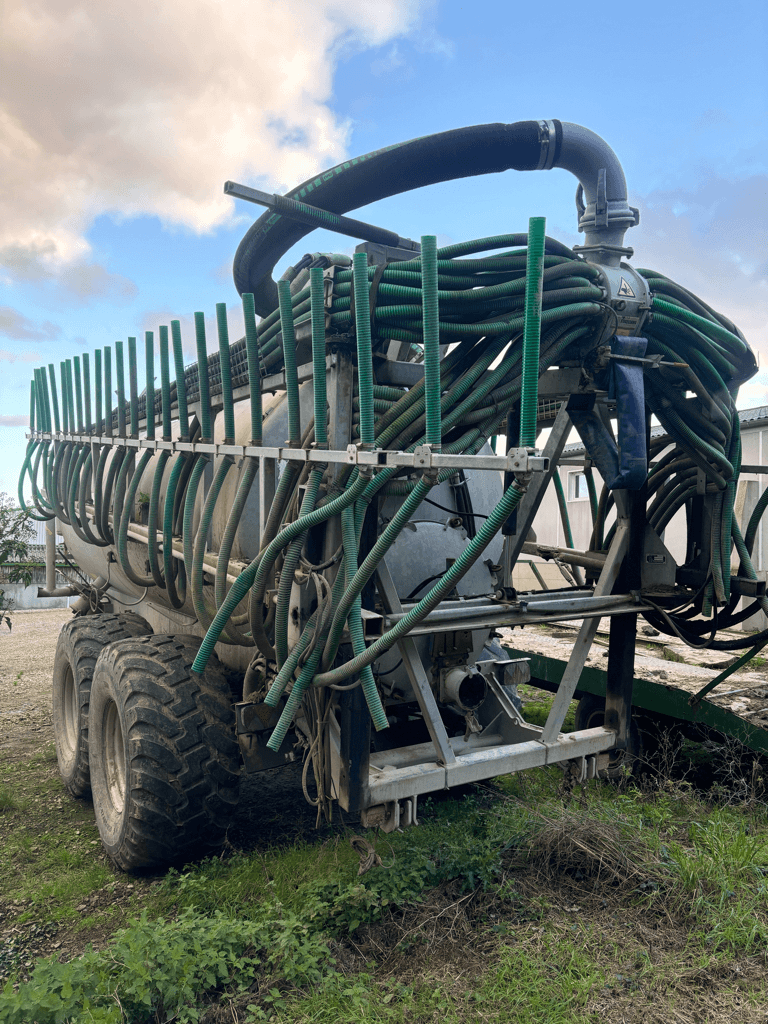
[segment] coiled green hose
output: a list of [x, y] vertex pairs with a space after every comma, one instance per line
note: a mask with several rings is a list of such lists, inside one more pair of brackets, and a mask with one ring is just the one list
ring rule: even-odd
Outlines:
[[[475, 240], [438, 250], [432, 235], [423, 237], [421, 255], [377, 271], [361, 252], [348, 270], [340, 260], [312, 257], [288, 272], [279, 287], [280, 307], [256, 325], [252, 297], [243, 296], [251, 404], [251, 439], [259, 445], [262, 437], [261, 374], [285, 369], [290, 447], [327, 445], [325, 379], [325, 330], [346, 331], [355, 322], [359, 381], [353, 401], [355, 428], [363, 446], [410, 451], [424, 443], [455, 453], [477, 453], [511, 410], [521, 403], [521, 446], [536, 446], [538, 376], [567, 352], [571, 357], [602, 337], [605, 310], [599, 271], [563, 247], [545, 249], [544, 219], [532, 217], [527, 234]], [[294, 684], [270, 748], [278, 747], [307, 688], [359, 675], [377, 728], [387, 724], [370, 666], [449, 592], [520, 498], [521, 485], [512, 485], [454, 566], [390, 632], [366, 649], [360, 616], [360, 593], [386, 552], [441, 474], [414, 481], [394, 467], [383, 467], [369, 480], [352, 468], [330, 476], [323, 489], [323, 467], [290, 462], [281, 476], [257, 556], [227, 592], [228, 564], [235, 536], [257, 473], [256, 459], [246, 461], [218, 552], [214, 611], [203, 590], [205, 540], [232, 458], [221, 458], [193, 538], [195, 502], [208, 457], [184, 453], [174, 457], [163, 505], [163, 573], [159, 568], [153, 531], [168, 454], [164, 451], [156, 463], [150, 502], [149, 561], [155, 586], [167, 585], [170, 603], [180, 608], [175, 580], [186, 593], [186, 579], [200, 623], [210, 626], [194, 665], [201, 672], [215, 642], [256, 643], [262, 653], [278, 659], [279, 692]], [[709, 488], [718, 490], [711, 542], [712, 598], [725, 608], [723, 622], [736, 613], [730, 593], [730, 544], [735, 543], [746, 575], [754, 571], [749, 557], [759, 517], [741, 536], [732, 511], [741, 458], [733, 383], [742, 376], [746, 346], [731, 322], [657, 272], [643, 271], [654, 291], [652, 317], [645, 327], [649, 355], [660, 354], [669, 366], [646, 377], [647, 402], [671, 436], [676, 454], [648, 477], [649, 521], [660, 531], [696, 490], [696, 472], [703, 470]], [[96, 525], [104, 543], [110, 536], [110, 509], [117, 528], [120, 561], [127, 561], [127, 527], [145, 456], [134, 474], [134, 453], [118, 447], [109, 461], [104, 448], [95, 464], [86, 446], [31, 441], [21, 478], [29, 476], [37, 513], [54, 509], [91, 539], [85, 501], [92, 476]], [[287, 639], [287, 612], [303, 536], [332, 517], [341, 516], [342, 562], [329, 598], [290, 648]], [[89, 371], [84, 357], [82, 393], [79, 364], [62, 366], [62, 407], [59, 411], [51, 365], [52, 414], [44, 373], [36, 373], [30, 408], [37, 430], [46, 432], [62, 415], [65, 433], [80, 430], [91, 430]], [[394, 339], [408, 344], [411, 359], [423, 350], [424, 379], [406, 391], [373, 384], [373, 354]], [[312, 324], [315, 407], [314, 430], [301, 431], [296, 364], [296, 325]], [[385, 494], [400, 494], [405, 500], [364, 558], [359, 551], [360, 533], [367, 503]], [[218, 304], [217, 316], [225, 440], [234, 439], [232, 384], [225, 306]], [[213, 438], [203, 314], [195, 314], [202, 440]], [[180, 437], [190, 437], [179, 323], [172, 322]], [[116, 345], [118, 436], [126, 437], [122, 343]], [[589, 480], [594, 544], [599, 547], [610, 496], [597, 503], [593, 480]], [[131, 433], [138, 432], [135, 360], [129, 338]], [[332, 667], [342, 633], [348, 622], [354, 655], [346, 665]], [[250, 638], [231, 616], [250, 591]], [[174, 560], [171, 543], [182, 505], [184, 562]], [[108, 351], [105, 347], [105, 433], [112, 433]], [[147, 368], [147, 437], [154, 434], [154, 388]], [[330, 261], [337, 264], [328, 311], [322, 269]], [[277, 604], [264, 619], [264, 597], [279, 571]], [[101, 431], [101, 365], [96, 354], [96, 431]], [[167, 437], [165, 384], [161, 365], [162, 436]], [[463, 258], [504, 246], [518, 247], [491, 258]], [[36, 487], [41, 466], [47, 498]], [[453, 348], [441, 362], [439, 344]], [[371, 312], [370, 290], [376, 273], [376, 291]], [[300, 509], [296, 486], [306, 486]], [[109, 497], [116, 482], [114, 509]]]

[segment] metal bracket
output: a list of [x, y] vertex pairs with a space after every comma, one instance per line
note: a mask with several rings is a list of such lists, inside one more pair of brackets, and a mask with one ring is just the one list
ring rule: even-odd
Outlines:
[[531, 452], [526, 448], [517, 448], [508, 450], [506, 458], [507, 458], [506, 471], [518, 473], [541, 472], [548, 472], [550, 461], [548, 457], [542, 456], [535, 452]]
[[423, 468], [431, 468], [433, 464], [432, 459], [433, 454], [431, 445], [427, 443], [415, 447], [413, 454], [414, 467]]
[[477, 661], [475, 667], [485, 678], [489, 688], [498, 701], [508, 718], [517, 725], [523, 726], [527, 724], [522, 715], [514, 704], [504, 688], [499, 682], [494, 671], [499, 667], [515, 663], [512, 659], [500, 660]]

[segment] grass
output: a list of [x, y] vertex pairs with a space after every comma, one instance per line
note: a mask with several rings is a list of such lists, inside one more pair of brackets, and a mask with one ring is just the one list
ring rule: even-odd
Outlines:
[[59, 779], [54, 747], [51, 743], [29, 760], [8, 763], [2, 767], [0, 793], [0, 842], [3, 854], [0, 858], [0, 892], [4, 900], [24, 908], [21, 914], [25, 920], [44, 914], [46, 921], [82, 930], [89, 926], [80, 909], [83, 902], [114, 879], [114, 873], [101, 847], [91, 805], [86, 801], [76, 801], [66, 794]]
[[7, 785], [0, 785], [0, 812], [15, 811], [20, 809], [21, 805], [18, 799]]
[[[532, 724], [544, 726], [553, 700], [553, 695], [532, 686], [524, 684], [518, 687], [518, 692], [525, 706], [525, 712], [526, 720]], [[563, 731], [572, 731], [575, 727], [574, 717], [578, 701], [571, 701], [563, 725]]]
[[[228, 850], [226, 856], [140, 880], [116, 874], [100, 852], [90, 806], [63, 795], [51, 749], [0, 769], [0, 795], [10, 799], [0, 818], [0, 972], [33, 982], [0, 1000], [0, 1021], [47, 1020], [39, 1008], [12, 1018], [8, 1000], [73, 990], [81, 1008], [101, 984], [107, 1022], [117, 993], [126, 1007], [134, 997], [149, 1000], [146, 1016], [127, 1010], [124, 1020], [198, 1020], [203, 1024], [243, 1021], [467, 1024], [485, 1021], [663, 1024], [680, 1018], [708, 1022], [761, 1020], [768, 934], [768, 809], [761, 789], [763, 768], [735, 751], [670, 746], [661, 774], [567, 788], [557, 766], [502, 778], [464, 794], [451, 793], [420, 801], [421, 827], [387, 836], [365, 833], [383, 863], [358, 876], [361, 859], [348, 840], [360, 829], [344, 829], [280, 846]], [[717, 788], [697, 791], [692, 772], [706, 755], [718, 760]], [[529, 720], [545, 721], [552, 697], [521, 687]], [[218, 965], [213, 975], [198, 970], [202, 960]], [[35, 957], [54, 951], [66, 964]], [[232, 936], [240, 928], [245, 936], [235, 949]], [[89, 941], [97, 948], [78, 961]]]

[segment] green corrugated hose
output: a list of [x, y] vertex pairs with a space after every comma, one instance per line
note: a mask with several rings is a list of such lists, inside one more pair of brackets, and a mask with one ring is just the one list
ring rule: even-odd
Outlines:
[[[538, 376], [577, 340], [588, 345], [604, 322], [599, 270], [567, 255], [545, 256], [543, 218], [532, 218], [526, 236], [480, 239], [437, 250], [432, 237], [424, 237], [421, 255], [378, 271], [359, 253], [352, 269], [337, 268], [330, 312], [330, 330], [347, 330], [352, 321], [351, 296], [354, 291], [359, 378], [354, 417], [362, 445], [411, 451], [424, 442], [455, 452], [477, 452], [521, 399], [521, 446], [535, 447]], [[308, 478], [291, 462], [281, 477], [258, 555], [226, 593], [226, 574], [235, 534], [256, 474], [256, 461], [248, 459], [222, 539], [216, 576], [216, 612], [194, 665], [200, 672], [218, 638], [250, 642], [229, 618], [251, 588], [251, 637], [263, 652], [273, 652], [261, 609], [278, 559], [283, 559], [276, 633], [281, 690], [299, 673], [271, 744], [279, 745], [308, 685], [332, 685], [359, 674], [375, 719], [381, 708], [369, 668], [379, 655], [427, 614], [455, 585], [520, 498], [521, 487], [514, 483], [458, 561], [392, 631], [365, 649], [358, 596], [381, 558], [439, 476], [416, 482], [389, 466], [367, 481], [350, 467], [321, 496], [319, 463]], [[643, 271], [654, 287], [653, 320], [647, 324], [648, 351], [681, 366], [646, 378], [648, 403], [672, 436], [682, 457], [663, 466], [649, 491], [653, 524], [659, 530], [690, 496], [698, 468], [719, 492], [712, 539], [713, 594], [722, 604], [728, 600], [731, 537], [747, 562], [756, 526], [741, 539], [732, 511], [740, 454], [732, 386], [746, 348], [731, 322], [655, 271]], [[285, 367], [291, 447], [312, 443], [312, 431], [301, 437], [295, 350], [296, 324], [312, 321], [317, 447], [327, 444], [325, 382], [323, 260], [314, 257], [279, 283], [280, 307], [256, 327], [252, 306], [244, 299], [253, 440], [261, 441], [260, 375]], [[328, 604], [312, 619], [291, 651], [287, 645], [286, 613], [301, 541], [308, 530], [339, 514], [342, 518], [343, 560]], [[74, 529], [86, 526], [84, 497], [94, 466], [80, 445], [31, 442], [23, 471], [32, 481], [36, 508], [47, 508], [35, 482], [41, 465], [51, 507], [70, 515]], [[212, 617], [201, 595], [203, 542], [217, 497], [208, 492], [195, 548], [190, 549], [195, 499], [207, 457], [177, 456], [166, 489], [163, 525], [165, 579], [172, 578], [171, 535], [179, 482], [194, 463], [185, 494], [183, 540], [196, 608], [203, 624]], [[393, 339], [407, 343], [414, 354], [424, 344], [425, 379], [407, 391], [373, 385], [372, 354]], [[122, 493], [132, 460], [131, 452], [114, 451], [106, 486], [101, 486], [107, 457], [101, 457], [93, 475], [97, 526], [108, 536], [111, 487], [117, 477], [114, 520], [128, 523]], [[359, 566], [359, 540], [365, 504], [379, 495], [406, 491], [404, 503]], [[62, 415], [66, 431], [82, 423], [78, 367], [62, 368]], [[196, 315], [203, 439], [211, 438], [210, 407], [202, 314]], [[52, 421], [46, 389], [37, 373], [31, 408], [39, 431]], [[220, 330], [220, 358], [226, 437], [231, 433], [228, 346]], [[330, 668], [345, 623], [349, 620], [354, 656], [347, 665]], [[180, 337], [176, 371], [181, 433], [188, 433]], [[122, 345], [118, 346], [118, 430], [125, 437], [125, 395], [121, 393]], [[505, 246], [523, 246], [491, 258], [459, 258]], [[305, 497], [297, 516], [296, 484], [307, 481]], [[679, 403], [680, 373], [693, 399]], [[368, 289], [375, 273], [377, 290], [371, 316]], [[106, 397], [105, 431], [111, 431], [112, 412]], [[441, 363], [438, 345], [455, 344]], [[59, 420], [53, 374], [53, 421]], [[131, 390], [131, 426], [133, 431], [135, 402]], [[228, 469], [221, 466], [215, 478], [222, 481]], [[323, 655], [326, 671], [316, 674]]]
[[424, 351], [424, 362], [426, 433], [427, 443], [436, 451], [440, 451], [442, 439], [441, 416], [440, 355], [439, 351], [440, 335], [440, 327], [437, 270], [437, 251], [436, 236], [426, 235], [421, 238], [422, 297], [422, 323]]
[[535, 448], [537, 433], [537, 420], [540, 334], [542, 309], [545, 233], [546, 220], [542, 217], [531, 217], [529, 222], [525, 296], [524, 332], [523, 336], [520, 447]]
[[289, 436], [288, 441], [290, 447], [299, 447], [301, 443], [300, 413], [296, 359], [296, 345], [294, 327], [294, 322], [291, 310], [290, 284], [282, 279], [278, 284], [278, 291], [282, 332], [286, 388], [286, 398], [288, 405], [289, 427]]

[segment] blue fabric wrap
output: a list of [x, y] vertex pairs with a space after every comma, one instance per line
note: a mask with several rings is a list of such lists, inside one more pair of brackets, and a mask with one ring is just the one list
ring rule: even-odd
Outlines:
[[[647, 457], [643, 365], [611, 360], [606, 382], [609, 398], [616, 402], [618, 426], [618, 445], [594, 408], [589, 411], [572, 410], [570, 414], [589, 455], [609, 489], [638, 490], [647, 478]], [[611, 353], [619, 356], [644, 357], [648, 345], [645, 338], [614, 336], [611, 342]]]

